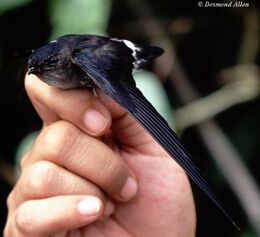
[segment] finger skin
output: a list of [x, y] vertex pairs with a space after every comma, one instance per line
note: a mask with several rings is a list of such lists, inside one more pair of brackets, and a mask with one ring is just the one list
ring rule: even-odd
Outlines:
[[36, 140], [31, 152], [31, 156], [23, 158], [22, 167], [31, 165], [40, 160], [44, 160], [55, 163], [57, 165], [63, 167], [71, 172], [76, 174], [84, 178], [97, 185], [113, 198], [120, 201], [125, 201], [131, 199], [135, 194], [137, 190], [133, 190], [129, 194], [129, 196], [123, 197], [121, 195], [129, 178], [136, 180], [134, 176], [129, 170], [124, 160], [115, 152], [98, 139], [87, 135], [75, 126], [70, 123], [63, 121], [59, 121], [44, 128]]
[[[152, 155], [161, 155], [165, 157], [168, 157], [164, 151], [157, 145], [149, 134], [126, 112], [123, 108], [98, 89], [98, 97], [94, 96], [91, 90], [87, 89], [82, 89], [62, 90], [49, 86], [33, 75], [27, 75], [25, 79], [25, 86], [28, 94], [37, 111], [43, 120], [44, 124], [48, 124], [57, 121], [61, 118], [74, 124], [89, 135], [99, 137], [107, 133], [110, 127], [112, 129], [115, 137], [126, 150], [133, 153], [137, 152], [148, 153]], [[100, 112], [106, 118], [106, 122], [103, 121], [103, 128], [96, 132], [90, 131], [86, 126], [84, 119], [87, 111], [94, 110]], [[111, 125], [112, 118], [113, 119], [112, 128]], [[87, 124], [94, 124], [93, 122]]]
[[[103, 104], [96, 98], [91, 89], [63, 90], [51, 87], [44, 83], [35, 76], [30, 74], [30, 76], [26, 75], [25, 82], [25, 86], [27, 93], [31, 100], [36, 110], [42, 119], [44, 123], [44, 125], [48, 125], [52, 123], [61, 119], [71, 122], [77, 125], [80, 129], [84, 131], [88, 134], [95, 136], [100, 136], [107, 132], [111, 125], [111, 117], [109, 112]], [[93, 111], [99, 114], [99, 117], [97, 114], [93, 114]], [[89, 129], [89, 125], [93, 129]]]
[[[136, 236], [169, 236], [174, 233], [175, 236], [194, 236], [195, 230], [195, 211], [190, 188], [187, 177], [177, 164], [168, 157], [164, 152], [147, 134], [124, 110], [108, 97], [100, 93], [97, 98], [105, 105], [105, 109], [110, 113], [113, 120], [111, 128], [112, 134], [121, 145], [117, 148], [129, 167], [133, 170], [138, 179], [138, 192], [135, 198], [126, 203], [116, 202], [116, 210], [113, 216], [113, 220], [119, 223], [119, 226], [127, 227], [128, 231]], [[41, 111], [44, 107], [48, 112], [52, 111], [57, 120], [51, 121], [48, 125], [62, 118], [73, 123], [86, 133], [96, 137], [84, 128], [84, 111], [79, 117], [78, 121], [81, 125], [75, 124], [73, 118], [68, 114], [62, 112], [58, 108], [67, 109], [63, 102], [68, 99], [67, 95], [74, 91], [79, 97], [80, 101], [75, 100], [69, 105], [81, 112], [76, 106], [84, 107], [84, 103], [79, 102], [88, 98], [89, 91], [80, 89], [67, 91], [63, 94], [60, 94], [61, 90], [54, 90], [50, 93], [47, 91], [52, 87], [45, 87], [44, 83], [39, 84], [39, 80], [35, 78], [31, 82], [31, 87], [28, 88], [31, 94], [38, 98], [40, 103], [43, 108], [37, 108]], [[103, 231], [106, 233], [114, 226], [108, 225]], [[118, 234], [113, 236], [124, 236], [119, 230]], [[39, 86], [37, 91], [34, 86], [35, 82]], [[54, 106], [50, 105], [50, 100], [53, 103], [59, 102]], [[25, 166], [29, 160], [25, 159]], [[58, 95], [62, 97], [57, 101]], [[182, 172], [179, 176], [177, 171]], [[49, 96], [40, 95], [44, 93]]]
[[102, 215], [103, 209], [102, 201], [96, 197], [90, 196], [71, 195], [69, 196], [57, 196], [45, 199], [31, 200], [25, 202], [17, 208], [8, 224], [10, 227], [5, 229], [5, 236], [25, 237], [35, 236], [33, 237], [48, 236], [57, 233], [76, 229], [89, 224], [95, 221]]
[[34, 199], [41, 199], [50, 197], [54, 196], [67, 195], [90, 195], [95, 196], [102, 200], [105, 204], [106, 199], [103, 193], [97, 186], [85, 179], [59, 166], [54, 163], [42, 160], [41, 160], [30, 165], [23, 169], [20, 177], [11, 194], [10, 195], [14, 202], [16, 206], [18, 206], [27, 200]]
[[130, 116], [128, 112], [119, 105], [110, 97], [99, 90], [98, 95], [99, 100], [104, 104], [106, 108], [110, 111], [113, 122], [111, 129], [116, 139], [120, 141], [120, 145], [122, 146], [124, 150], [132, 154], [138, 154], [142, 153], [146, 155], [159, 156], [170, 158], [162, 148], [157, 144], [148, 132], [146, 132], [142, 126], [131, 116]]

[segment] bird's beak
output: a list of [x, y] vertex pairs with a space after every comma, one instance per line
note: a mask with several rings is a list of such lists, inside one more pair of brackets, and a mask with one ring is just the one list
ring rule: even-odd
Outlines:
[[28, 71], [28, 75], [32, 74], [36, 74], [40, 72], [41, 70], [39, 68], [35, 67], [31, 66], [33, 67], [29, 67]]
[[30, 67], [28, 70], [28, 75], [33, 74], [35, 72], [35, 68], [34, 67]]

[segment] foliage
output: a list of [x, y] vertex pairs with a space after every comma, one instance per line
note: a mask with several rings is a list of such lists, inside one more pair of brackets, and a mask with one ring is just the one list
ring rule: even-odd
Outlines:
[[76, 0], [72, 1], [68, 0], [55, 0], [53, 1], [49, 1], [50, 5], [50, 21], [52, 25], [52, 30], [51, 39], [61, 35], [70, 33], [81, 34], [85, 33], [98, 34], [105, 34], [109, 16], [111, 2], [108, 0]]
[[5, 12], [10, 10], [24, 5], [30, 2], [32, 0], [1, 0], [0, 3], [0, 15]]
[[[20, 69], [18, 77], [4, 71], [10, 65], [15, 66], [6, 59], [5, 52], [10, 52], [19, 43], [23, 49], [40, 45], [47, 40], [68, 33], [109, 34], [113, 36], [126, 38], [145, 44], [155, 42], [164, 46], [168, 43], [171, 47], [166, 47], [166, 59], [156, 68], [156, 72], [168, 65], [174, 65], [173, 70], [176, 74], [171, 78], [172, 70], [166, 75], [160, 73], [156, 76], [151, 69], [134, 75], [138, 85], [147, 97], [167, 120], [172, 124], [172, 109], [177, 118], [178, 108], [187, 107], [178, 94], [182, 94], [182, 98], [190, 98], [190, 90], [186, 90], [182, 79], [173, 86], [175, 77], [182, 77], [182, 73], [176, 69], [176, 62], [178, 58], [184, 69], [184, 73], [194, 86], [200, 93], [195, 101], [204, 104], [212, 100], [213, 92], [220, 91], [227, 85], [235, 81], [238, 76], [233, 73], [228, 80], [226, 75], [224, 79], [219, 76], [226, 68], [240, 67], [244, 62], [255, 66], [259, 71], [259, 20], [259, 9], [213, 9], [199, 8], [195, 1], [174, 1], [174, 8], [171, 0], [154, 1], [144, 0], [140, 1], [136, 0], [42, 0], [0, 0], [0, 25], [12, 25], [7, 33], [1, 28], [0, 41], [0, 61], [3, 65], [0, 74], [1, 82], [1, 92], [4, 96], [2, 102], [3, 108], [13, 109], [12, 122], [8, 121], [9, 112], [3, 118], [8, 117], [0, 123], [9, 128], [7, 132], [2, 134], [4, 138], [0, 149], [2, 157], [10, 146], [7, 134], [18, 140], [41, 126], [40, 122], [33, 126], [35, 118], [31, 115], [33, 110], [26, 109], [29, 101], [15, 104], [6, 99], [6, 87], [10, 91], [9, 95], [19, 98], [18, 94], [13, 92], [12, 86], [2, 86], [5, 83], [23, 80], [23, 74]], [[234, 146], [239, 156], [259, 181], [258, 161], [259, 153], [258, 144], [259, 136], [259, 95], [243, 104], [234, 104], [231, 109], [224, 106], [215, 117], [226, 136]], [[226, 223], [222, 224], [213, 234], [211, 224], [220, 219], [212, 211], [207, 209], [207, 204], [203, 203], [197, 206], [204, 210], [208, 218], [199, 217], [202, 221], [198, 228], [201, 236], [219, 236], [221, 232], [236, 237], [255, 237], [248, 224], [240, 233], [230, 230]], [[195, 156], [202, 157], [201, 162], [208, 170], [212, 171], [212, 177], [217, 176], [220, 172], [213, 169], [210, 159], [213, 155], [206, 152], [205, 144], [201, 144], [201, 137], [194, 133], [195, 127], [204, 121], [200, 121], [189, 129], [183, 128], [184, 139]], [[238, 204], [234, 201], [234, 197], [227, 192], [222, 180], [218, 180], [219, 192], [223, 193], [224, 198], [239, 209], [242, 219], [246, 217]], [[221, 93], [222, 99], [227, 99], [235, 93], [231, 89], [228, 93]], [[41, 14], [42, 19], [30, 18], [34, 11]], [[200, 114], [204, 113], [209, 116], [209, 111], [202, 106], [202, 111], [195, 111]], [[12, 144], [13, 151], [18, 146], [18, 142]], [[20, 26], [27, 33], [23, 34], [19, 31]], [[179, 93], [178, 88], [182, 87], [184, 93]], [[33, 28], [34, 20], [38, 23], [37, 27]], [[187, 113], [191, 120], [194, 116], [190, 113]], [[30, 119], [26, 119], [25, 114], [30, 114]], [[259, 75], [255, 75], [257, 79], [259, 87]], [[20, 14], [20, 21], [15, 17]], [[168, 104], [169, 100], [173, 108]], [[20, 65], [24, 69], [25, 65]], [[242, 92], [245, 87], [241, 87]]]

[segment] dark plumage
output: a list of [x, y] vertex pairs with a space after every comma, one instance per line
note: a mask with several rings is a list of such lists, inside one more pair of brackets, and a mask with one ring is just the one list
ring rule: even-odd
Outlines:
[[161, 55], [163, 52], [162, 48], [152, 46], [150, 47], [140, 47], [127, 40], [123, 40], [91, 35], [65, 35], [51, 42], [44, 46], [33, 51], [29, 59], [29, 73], [35, 74], [43, 81], [50, 85], [65, 89], [81, 87], [98, 87], [105, 93], [110, 96], [130, 113], [153, 137], [184, 170], [188, 175], [205, 193], [213, 202], [227, 217], [234, 224], [233, 220], [213, 192], [211, 188], [198, 169], [192, 160], [191, 157], [167, 123], [144, 96], [136, 86], [132, 75], [132, 71], [141, 69], [154, 58]]

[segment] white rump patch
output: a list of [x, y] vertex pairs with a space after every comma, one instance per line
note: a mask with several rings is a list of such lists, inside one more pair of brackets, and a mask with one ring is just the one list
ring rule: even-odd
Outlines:
[[138, 60], [137, 56], [137, 52], [141, 50], [140, 48], [135, 46], [135, 44], [128, 40], [124, 40], [115, 38], [111, 38], [111, 39], [119, 42], [123, 42], [126, 46], [132, 50], [132, 56], [136, 59], [134, 60]]
[[132, 53], [133, 57], [137, 60], [137, 52], [141, 50], [140, 48], [135, 46], [135, 44], [128, 40], [122, 40], [123, 43], [134, 52]]
[[137, 52], [140, 52], [141, 50], [141, 48], [136, 46], [135, 44], [128, 40], [115, 38], [111, 38], [111, 40], [112, 40], [124, 43], [128, 48], [132, 50], [132, 56], [134, 57], [135, 61], [134, 63], [133, 61], [133, 72], [135, 72], [139, 70], [140, 70], [139, 65], [145, 61], [144, 59], [139, 59], [137, 56]]

